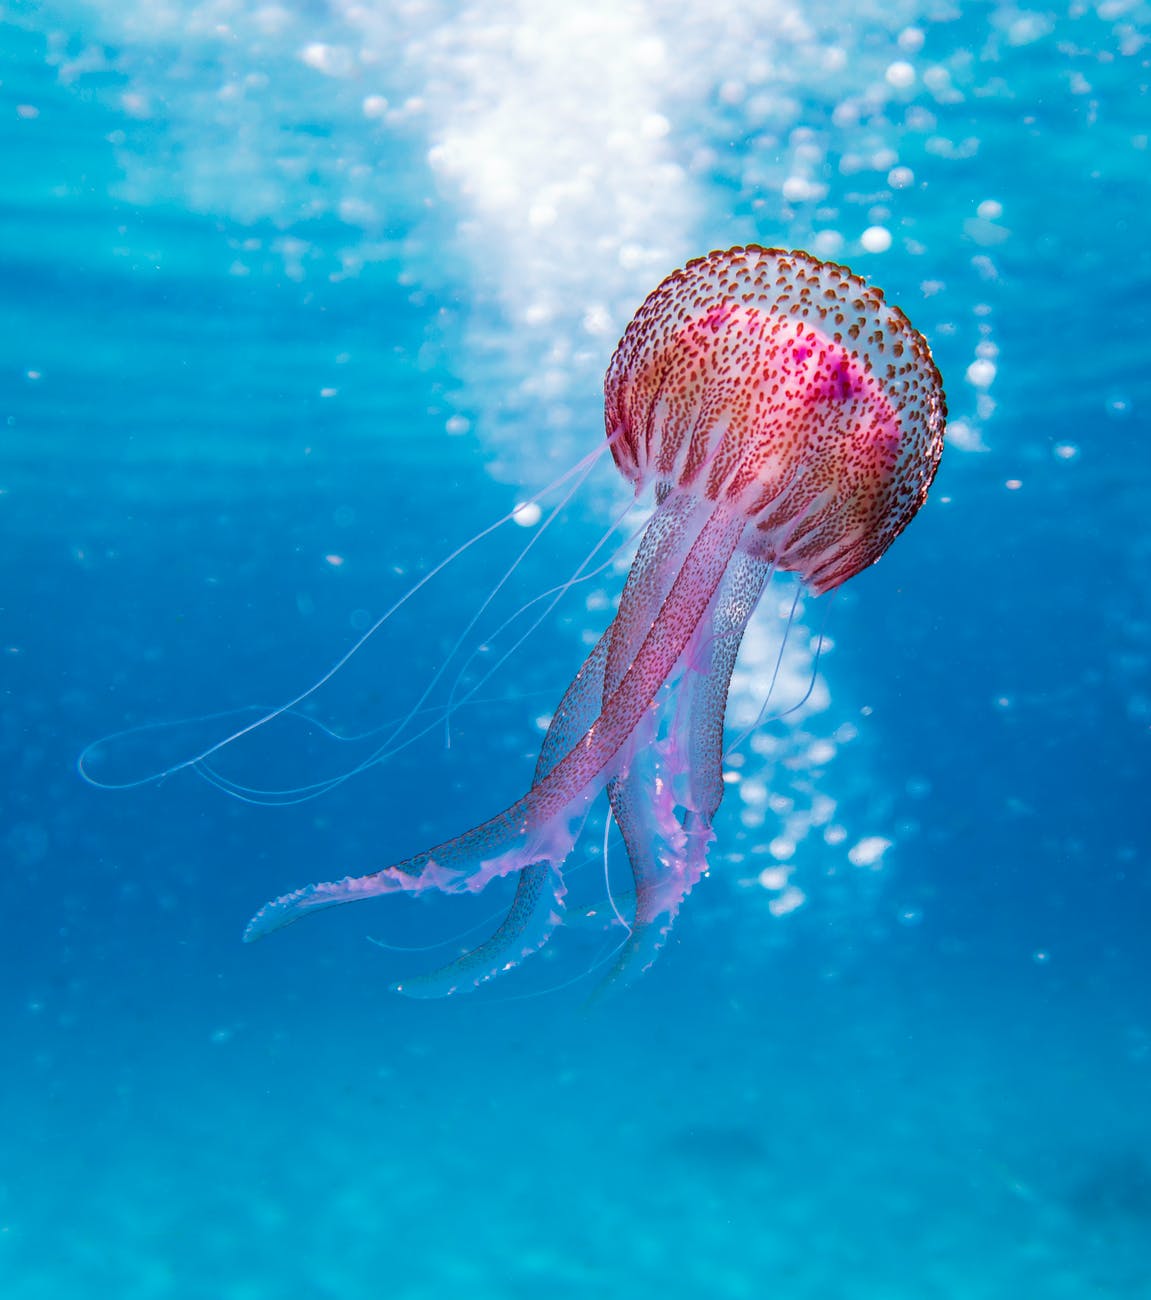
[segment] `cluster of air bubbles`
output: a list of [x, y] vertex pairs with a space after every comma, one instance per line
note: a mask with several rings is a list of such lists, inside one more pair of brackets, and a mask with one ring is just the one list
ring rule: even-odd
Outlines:
[[[606, 350], [646, 292], [667, 272], [714, 239], [719, 198], [729, 236], [805, 245], [819, 256], [850, 259], [927, 250], [902, 213], [918, 191], [907, 147], [962, 157], [973, 145], [940, 135], [938, 112], [963, 98], [967, 64], [932, 38], [932, 7], [909, 0], [818, 12], [791, 0], [768, 7], [724, 0], [702, 12], [658, 0], [641, 8], [598, 0], [577, 7], [508, 8], [495, 3], [376, 6], [341, 0], [320, 7], [248, 6], [236, 0], [185, 0], [162, 6], [127, 0], [101, 16], [108, 40], [79, 49], [63, 39], [53, 54], [65, 79], [120, 73], [126, 184], [136, 201], [173, 197], [162, 190], [177, 183], [188, 206], [245, 222], [269, 222], [281, 232], [238, 248], [233, 270], [242, 275], [265, 253], [281, 257], [292, 278], [347, 278], [376, 258], [411, 257], [416, 287], [454, 293], [465, 278], [469, 305], [461, 353], [460, 406], [475, 414], [477, 433], [504, 459], [507, 477], [542, 483], [577, 445], [596, 392]], [[179, 166], [161, 171], [131, 155], [132, 121], [165, 126]], [[529, 417], [549, 454], [524, 457], [520, 434]], [[312, 226], [331, 218], [345, 233], [318, 239]], [[741, 197], [733, 223], [728, 188], [713, 180], [734, 181]], [[378, 165], [399, 153], [406, 165]]]
[[733, 861], [744, 871], [743, 883], [767, 890], [769, 911], [778, 916], [796, 910], [808, 900], [801, 881], [836, 872], [842, 863], [877, 872], [892, 841], [878, 834], [860, 834], [851, 828], [829, 774], [841, 753], [858, 739], [860, 729], [850, 721], [837, 722], [823, 665], [835, 646], [830, 637], [811, 634], [804, 626], [804, 601], [795, 604], [785, 586], [765, 595], [762, 616], [750, 626], [732, 682], [729, 722], [732, 735], [739, 738], [727, 758], [728, 797], [738, 808]]
[[[979, 251], [970, 257], [972, 278], [981, 285], [983, 297], [973, 306], [974, 347], [963, 373], [964, 386], [960, 391], [953, 385], [950, 390], [952, 414], [947, 431], [948, 443], [962, 451], [986, 452], [988, 448], [986, 429], [997, 408], [994, 387], [999, 374], [1000, 349], [994, 333], [994, 308], [990, 300], [996, 292], [1000, 276], [996, 263], [990, 251]], [[1004, 209], [999, 199], [987, 198], [977, 204], [975, 215], [964, 220], [964, 234], [969, 243], [984, 250], [989, 250], [1010, 237], [1010, 229], [1003, 223]], [[957, 326], [950, 322], [940, 329], [940, 335], [955, 333]]]
[[[237, 240], [231, 269], [241, 276], [267, 256], [280, 257], [290, 278], [347, 279], [375, 259], [401, 259], [413, 291], [466, 297], [468, 312], [447, 314], [458, 374], [458, 403], [509, 479], [538, 487], [584, 447], [607, 351], [638, 303], [663, 275], [724, 234], [807, 247], [820, 256], [866, 263], [894, 250], [920, 257], [929, 247], [910, 215], [920, 190], [911, 155], [968, 156], [975, 144], [943, 134], [939, 115], [971, 93], [970, 61], [938, 39], [932, 7], [910, 0], [818, 12], [791, 0], [764, 9], [741, 0], [721, 0], [705, 12], [657, 1], [639, 8], [600, 0], [568, 8], [434, 3], [382, 7], [341, 0], [323, 6], [245, 5], [236, 0], [176, 0], [165, 6], [127, 0], [101, 16], [107, 41], [80, 48], [62, 37], [53, 55], [65, 80], [120, 74], [126, 185], [134, 200], [170, 199], [173, 184], [188, 207], [274, 228]], [[154, 150], [132, 157], [133, 121], [170, 134], [176, 169], [153, 167]], [[983, 204], [967, 233], [988, 248], [1004, 235], [992, 204]]]
[[[774, 28], [749, 24], [743, 5], [731, 5], [712, 51], [727, 73], [716, 94], [689, 78], [687, 90], [712, 106], [712, 117], [697, 123], [693, 161], [734, 185], [758, 232], [789, 228], [791, 239], [821, 256], [861, 260], [896, 250], [915, 257], [930, 253], [930, 233], [916, 214], [922, 207], [916, 160], [923, 155], [946, 162], [965, 162], [977, 156], [981, 140], [957, 127], [970, 96], [981, 93], [970, 51], [944, 39], [921, 5], [892, 5], [866, 13], [867, 25], [843, 23], [841, 13], [793, 9]], [[713, 139], [746, 140], [747, 148], [721, 153], [714, 149]], [[990, 218], [981, 231], [991, 243], [1001, 236]]]

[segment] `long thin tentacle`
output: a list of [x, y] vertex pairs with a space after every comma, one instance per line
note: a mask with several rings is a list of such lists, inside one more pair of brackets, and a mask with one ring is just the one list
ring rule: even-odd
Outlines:
[[[543, 528], [536, 529], [501, 581], [501, 586], [536, 543], [541, 533], [558, 515], [618, 436], [618, 430], [610, 432], [607, 442], [589, 453], [548, 485], [456, 547], [409, 588], [311, 684], [280, 705], [264, 708], [245, 708], [208, 714], [192, 723], [248, 713], [256, 715], [251, 720], [167, 766], [128, 781], [102, 781], [91, 770], [92, 759], [101, 747], [126, 737], [184, 724], [154, 724], [124, 729], [86, 745], [76, 760], [78, 773], [85, 782], [98, 788], [125, 790], [153, 783], [188, 769], [230, 792], [243, 793], [246, 787], [221, 779], [208, 762], [212, 757], [283, 716], [294, 716], [301, 706], [333, 679], [398, 611], [461, 556], [515, 518], [525, 505], [534, 505], [575, 479], [560, 503], [551, 509]], [[422, 710], [427, 690], [394, 729], [390, 738], [368, 757], [341, 775], [311, 784], [297, 793], [312, 797], [325, 792], [393, 752], [400, 733]], [[295, 802], [289, 798], [275, 802]]]

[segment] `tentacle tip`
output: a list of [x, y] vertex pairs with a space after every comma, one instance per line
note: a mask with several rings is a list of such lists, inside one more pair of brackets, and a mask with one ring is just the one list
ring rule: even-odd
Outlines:
[[447, 998], [458, 992], [466, 991], [470, 986], [465, 984], [447, 982], [436, 972], [430, 972], [426, 974], [411, 976], [394, 982], [389, 985], [391, 991], [406, 998], [418, 1000], [433, 1000]]
[[246, 944], [252, 943], [264, 937], [278, 928], [285, 923], [285, 918], [276, 915], [280, 910], [275, 902], [263, 906], [248, 922], [243, 932], [242, 942]]
[[422, 987], [417, 978], [410, 979], [392, 982], [389, 986], [391, 992], [409, 999], [424, 1000], [449, 996], [453, 990], [449, 989], [432, 991]]
[[278, 897], [261, 907], [248, 923], [243, 934], [243, 941], [249, 944], [293, 922], [308, 911], [317, 908], [323, 908], [341, 900], [327, 896], [333, 887], [326, 886], [308, 886], [295, 892]]

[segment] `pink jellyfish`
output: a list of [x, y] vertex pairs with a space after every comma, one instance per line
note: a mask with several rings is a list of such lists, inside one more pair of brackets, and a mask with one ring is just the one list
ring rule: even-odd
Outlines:
[[540, 948], [563, 919], [564, 867], [592, 800], [605, 788], [636, 880], [634, 916], [615, 965], [615, 978], [647, 969], [668, 934], [684, 898], [706, 869], [713, 820], [722, 796], [723, 726], [729, 683], [743, 632], [773, 571], [794, 571], [817, 594], [834, 588], [879, 559], [923, 504], [940, 460], [946, 413], [941, 381], [925, 340], [881, 293], [844, 268], [800, 253], [749, 246], [711, 253], [669, 276], [642, 304], [615, 351], [605, 380], [605, 424], [615, 462], [639, 494], [652, 485], [657, 505], [641, 541], [615, 616], [562, 698], [544, 740], [530, 790], [513, 805], [466, 833], [370, 874], [310, 885], [267, 904], [251, 921], [244, 937], [254, 940], [312, 911], [390, 893], [481, 891], [493, 878], [518, 874], [516, 897], [495, 935], [457, 960], [395, 986], [412, 997], [438, 996], [475, 987]]

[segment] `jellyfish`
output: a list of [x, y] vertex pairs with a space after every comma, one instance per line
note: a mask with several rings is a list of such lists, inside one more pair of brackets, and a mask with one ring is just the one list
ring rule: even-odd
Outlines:
[[497, 877], [517, 877], [511, 905], [492, 937], [454, 961], [393, 986], [411, 997], [434, 997], [472, 989], [542, 948], [564, 918], [564, 867], [594, 799], [605, 791], [634, 876], [634, 908], [608, 980], [625, 982], [652, 965], [688, 893], [705, 872], [723, 790], [724, 718], [729, 685], [743, 633], [772, 574], [793, 572], [817, 595], [832, 590], [879, 559], [925, 501], [940, 460], [946, 413], [941, 381], [926, 341], [881, 293], [845, 268], [799, 252], [749, 246], [714, 252], [669, 275], [642, 304], [616, 348], [605, 378], [605, 426], [613, 462], [639, 495], [652, 491], [655, 502], [612, 621], [586, 658], [550, 720], [529, 790], [509, 807], [462, 834], [379, 870], [300, 888], [265, 905], [250, 921], [244, 937], [252, 941], [312, 912], [381, 895], [478, 892]]

